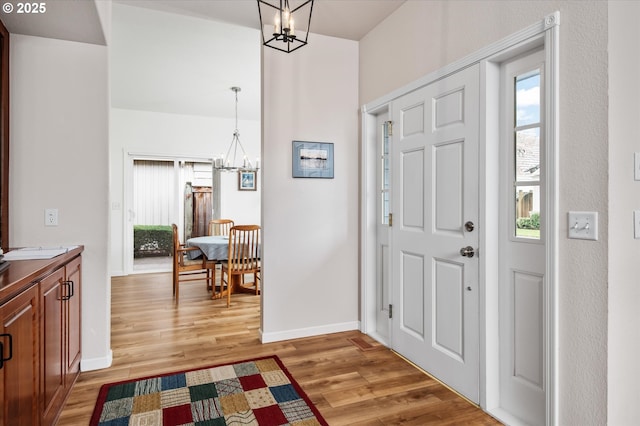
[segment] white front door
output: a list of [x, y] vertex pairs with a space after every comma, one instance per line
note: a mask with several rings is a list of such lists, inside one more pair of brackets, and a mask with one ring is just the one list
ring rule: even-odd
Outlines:
[[472, 401], [479, 402], [479, 328], [478, 305], [479, 296], [478, 247], [478, 210], [479, 66], [475, 65], [401, 97], [392, 103], [393, 136], [392, 143], [392, 211], [393, 215], [392, 238], [392, 348]]

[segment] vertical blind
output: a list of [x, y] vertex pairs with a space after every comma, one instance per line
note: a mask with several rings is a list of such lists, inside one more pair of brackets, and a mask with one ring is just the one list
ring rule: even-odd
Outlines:
[[[168, 160], [145, 160], [139, 159], [134, 161], [133, 174], [133, 191], [134, 225], [169, 225], [177, 222], [176, 214], [178, 210], [176, 204], [182, 201], [183, 190], [186, 182], [191, 182], [193, 186], [211, 186], [211, 178], [212, 172], [211, 163], [191, 162]], [[176, 163], [180, 166], [179, 173], [176, 173]]]

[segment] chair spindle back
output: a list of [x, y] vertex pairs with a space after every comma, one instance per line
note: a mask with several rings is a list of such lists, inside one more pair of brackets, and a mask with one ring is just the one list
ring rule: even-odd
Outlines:
[[208, 235], [213, 236], [219, 235], [226, 236], [230, 235], [230, 230], [234, 225], [234, 221], [229, 219], [210, 219], [208, 227]]
[[239, 225], [231, 228], [230, 233], [228, 255], [229, 268], [232, 273], [247, 272], [252, 272], [259, 268], [260, 252], [260, 225]]

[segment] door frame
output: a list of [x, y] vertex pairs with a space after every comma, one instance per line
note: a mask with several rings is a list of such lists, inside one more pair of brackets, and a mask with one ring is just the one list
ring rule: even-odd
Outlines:
[[[394, 91], [362, 107], [360, 180], [361, 205], [360, 253], [361, 331], [376, 338], [375, 328], [376, 242], [376, 163], [375, 150], [377, 141], [376, 115], [384, 114], [393, 100], [405, 94], [441, 79], [473, 64], [479, 63], [481, 80], [480, 97], [486, 106], [480, 110], [479, 164], [480, 185], [479, 198], [479, 252], [483, 254], [480, 258], [479, 307], [480, 369], [480, 405], [482, 409], [505, 421], [512, 422], [516, 420], [499, 409], [498, 305], [498, 207], [498, 174], [494, 172], [499, 166], [499, 98], [498, 91], [500, 62], [538, 46], [543, 46], [545, 54], [545, 73], [548, 77], [545, 87], [545, 98], [547, 189], [545, 215], [547, 219], [545, 258], [546, 265], [545, 330], [545, 379], [547, 384], [546, 401], [546, 424], [557, 424], [558, 412], [557, 401], [558, 317], [557, 288], [558, 276], [557, 265], [559, 217], [558, 185], [559, 95], [559, 36], [560, 12], [556, 11], [534, 24]], [[381, 342], [387, 346], [390, 340]]]
[[[377, 146], [379, 142], [380, 130], [377, 125], [379, 116], [386, 116], [387, 121], [391, 119], [389, 106], [389, 102], [382, 102], [375, 106], [362, 106], [361, 177], [360, 188], [361, 196], [360, 222], [361, 228], [360, 237], [360, 275], [361, 279], [360, 292], [360, 331], [371, 336], [386, 346], [391, 344], [390, 333], [387, 337], [380, 335], [377, 331], [377, 308], [376, 289], [378, 268], [377, 267], [377, 242], [378, 214], [377, 193], [379, 184], [377, 180]], [[390, 330], [390, 323], [387, 328]]]
[[[174, 163], [175, 176], [177, 182], [179, 170], [176, 162], [195, 162], [212, 163], [212, 158], [202, 158], [190, 156], [181, 156], [148, 152], [130, 152], [123, 150], [124, 178], [123, 198], [124, 202], [123, 209], [123, 246], [122, 250], [123, 258], [123, 271], [124, 275], [129, 275], [135, 273], [133, 267], [133, 228], [130, 224], [132, 220], [133, 198], [133, 172], [135, 160], [165, 161]], [[174, 213], [178, 227], [178, 229], [182, 229], [183, 216], [180, 203], [176, 203], [174, 207]], [[183, 195], [184, 188], [176, 187], [175, 199], [180, 199]], [[219, 190], [217, 195], [219, 198]], [[213, 200], [215, 206], [216, 201]]]

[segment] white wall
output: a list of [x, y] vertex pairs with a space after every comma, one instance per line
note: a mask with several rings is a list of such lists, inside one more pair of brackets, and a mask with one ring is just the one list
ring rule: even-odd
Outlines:
[[640, 182], [633, 180], [633, 154], [640, 151], [640, 83], [638, 79], [640, 72], [640, 3], [636, 1], [621, 2], [616, 1], [609, 4], [609, 208], [609, 269], [608, 386], [608, 420], [610, 425], [623, 425], [640, 424], [640, 405], [637, 400], [640, 393], [640, 363], [636, 360], [640, 349], [640, 289], [636, 267], [640, 258], [640, 240], [633, 239], [633, 210], [640, 210]]
[[[519, 2], [491, 1], [408, 1], [360, 42], [360, 104], [366, 104], [393, 90], [543, 19], [547, 15], [557, 10], [561, 12], [560, 43], [560, 129], [559, 282], [559, 423], [570, 425], [607, 424], [607, 260], [608, 232], [607, 53], [607, 3], [598, 1], [541, 1]], [[600, 238], [597, 242], [567, 240], [566, 213], [570, 210], [591, 210], [599, 212]]]
[[[108, 102], [107, 47], [12, 34], [10, 68], [10, 242], [12, 246], [35, 246], [83, 244], [82, 337], [83, 369], [89, 366], [107, 366], [110, 362], [110, 304], [110, 288], [108, 274]], [[44, 227], [44, 208], [57, 208], [59, 212], [59, 227]]]
[[[238, 94], [238, 108], [240, 139], [251, 162], [260, 156], [259, 92], [260, 88], [260, 47], [258, 30], [187, 16], [115, 3], [113, 7], [113, 35], [110, 45], [110, 76], [112, 107], [110, 126], [111, 222], [111, 256], [110, 271], [113, 276], [128, 273], [126, 255], [127, 233], [131, 233], [126, 197], [131, 185], [125, 178], [125, 162], [129, 153], [195, 158], [205, 161], [228, 151], [235, 128], [235, 95], [229, 88], [239, 85], [242, 89]], [[233, 219], [237, 224], [260, 223], [260, 172], [257, 191], [238, 191], [237, 173], [221, 175], [221, 215]], [[183, 189], [179, 188], [176, 197], [182, 197]]]
[[[125, 225], [129, 226], [128, 214], [125, 210], [125, 196], [132, 183], [125, 181], [125, 164], [130, 154], [153, 154], [180, 157], [188, 157], [206, 160], [226, 151], [229, 147], [235, 126], [235, 120], [231, 119], [129, 110], [112, 108], [110, 124], [111, 222], [111, 275], [120, 275], [124, 273], [125, 256], [124, 247]], [[258, 188], [256, 192], [237, 191], [237, 174], [223, 174], [221, 180], [222, 214], [233, 219], [238, 223], [260, 223], [260, 172], [258, 178]], [[251, 120], [239, 120], [238, 126], [241, 132], [241, 140], [248, 154], [253, 153], [252, 162], [260, 153], [260, 122]], [[183, 192], [183, 188], [178, 188], [179, 194]]]
[[[264, 228], [263, 263], [263, 340], [268, 341], [357, 328], [358, 314], [358, 89], [358, 46], [356, 42], [311, 34], [308, 45], [293, 53], [287, 54], [268, 48], [263, 48], [263, 224]], [[293, 179], [291, 170], [292, 140], [334, 142], [335, 179]]]

